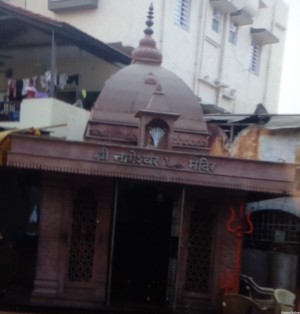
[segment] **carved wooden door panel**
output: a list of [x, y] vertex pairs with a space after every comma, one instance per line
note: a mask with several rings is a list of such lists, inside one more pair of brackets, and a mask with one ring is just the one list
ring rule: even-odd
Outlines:
[[203, 198], [195, 201], [195, 202], [190, 214], [189, 232], [188, 237], [189, 241], [187, 255], [187, 261], [185, 277], [185, 293], [194, 297], [197, 296], [206, 296], [209, 294], [210, 286], [211, 265], [212, 253], [212, 246], [214, 226], [214, 216], [213, 203], [209, 200]]
[[105, 274], [107, 265], [107, 246], [109, 227], [109, 208], [107, 208], [107, 200], [110, 200], [109, 192], [105, 192], [105, 188], [98, 185], [96, 194], [96, 189], [89, 187], [92, 185], [84, 185], [75, 188], [71, 194], [69, 210], [65, 222], [66, 242], [65, 240], [62, 247], [64, 259], [63, 274], [62, 295], [71, 299], [76, 299], [76, 302], [87, 301], [92, 301], [98, 303], [104, 302], [105, 294], [106, 278]]
[[81, 188], [78, 192], [74, 200], [72, 211], [71, 228], [69, 250], [68, 269], [67, 277], [69, 282], [87, 283], [91, 281], [93, 277], [93, 268], [95, 245], [96, 232], [97, 212], [98, 205], [95, 194], [90, 188]]
[[213, 259], [214, 247], [214, 241], [216, 214], [215, 210], [216, 202], [210, 194], [202, 195], [198, 191], [198, 195], [195, 193], [189, 193], [186, 197], [183, 226], [180, 263], [179, 285], [180, 293], [179, 298], [188, 304], [208, 300], [211, 298], [212, 288]]

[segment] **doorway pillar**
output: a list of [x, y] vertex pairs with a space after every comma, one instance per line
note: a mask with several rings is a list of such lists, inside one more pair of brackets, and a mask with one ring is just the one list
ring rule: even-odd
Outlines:
[[66, 185], [57, 178], [46, 177], [43, 182], [43, 194], [41, 204], [39, 228], [39, 238], [37, 260], [35, 281], [34, 282], [34, 289], [32, 295], [32, 303], [43, 303], [40, 298], [50, 298], [58, 294], [59, 290], [59, 253], [61, 237], [59, 227], [62, 220], [66, 190]]

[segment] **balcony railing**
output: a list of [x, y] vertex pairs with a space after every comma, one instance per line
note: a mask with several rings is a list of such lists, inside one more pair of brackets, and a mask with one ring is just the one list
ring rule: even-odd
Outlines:
[[0, 101], [0, 121], [19, 121], [20, 117], [20, 102], [12, 101]]

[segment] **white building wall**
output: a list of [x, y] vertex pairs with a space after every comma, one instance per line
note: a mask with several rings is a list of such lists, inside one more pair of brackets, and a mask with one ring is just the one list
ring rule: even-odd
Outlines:
[[24, 99], [21, 104], [20, 117], [20, 121], [10, 122], [0, 122], [0, 127], [4, 128], [21, 129], [38, 128], [50, 130], [50, 136], [57, 137], [68, 140], [79, 141], [83, 141], [84, 134], [87, 123], [90, 116], [90, 112], [55, 99], [51, 98], [47, 98], [43, 99]]
[[288, 129], [286, 130], [278, 130], [270, 135], [262, 135], [259, 139], [259, 159], [266, 161], [278, 162], [295, 163], [296, 152], [296, 148], [300, 145], [300, 129]]
[[[201, 1], [192, 1], [191, 3], [190, 22], [188, 28], [184, 28], [179, 26], [174, 23], [174, 15], [175, 1], [170, 0], [166, 0], [164, 8], [163, 27], [160, 31], [161, 33], [160, 47], [163, 55], [163, 65], [164, 67], [173, 71], [178, 75], [193, 89], [197, 58], [197, 49], [199, 46], [199, 18]], [[154, 33], [155, 40], [159, 38], [158, 34]]]
[[[163, 54], [163, 66], [174, 72], [183, 79], [203, 102], [217, 104], [234, 113], [252, 113], [258, 103], [263, 103], [269, 112], [277, 112], [281, 74], [281, 65], [283, 57], [288, 8], [283, 0], [222, 0], [234, 4], [237, 9], [244, 9], [253, 16], [253, 25], [238, 26], [238, 38], [235, 46], [228, 41], [230, 14], [222, 14], [221, 29], [217, 35], [211, 28], [213, 8], [209, 0], [191, 0], [191, 12], [188, 30], [174, 24], [174, 6], [175, 0], [153, 0], [154, 8], [154, 37]], [[16, 4], [38, 13], [70, 23], [104, 42], [121, 42], [125, 45], [136, 47], [142, 36], [142, 32], [145, 27], [145, 18], [150, 2], [149, 0], [99, 0], [98, 9], [71, 11], [54, 14], [48, 10], [48, 0], [8, 0], [9, 3]], [[251, 52], [251, 40], [250, 27], [259, 28], [265, 28], [273, 33], [279, 39], [279, 43], [262, 45], [259, 76], [249, 72]], [[217, 80], [219, 85], [215, 84]]]
[[[285, 4], [279, 0], [274, 12], [274, 18], [271, 25], [272, 32], [279, 38], [280, 44], [279, 46], [277, 43], [276, 48], [271, 51], [271, 55], [270, 62], [268, 70], [268, 79], [266, 83], [265, 103], [268, 104], [268, 110], [271, 112], [278, 112], [278, 104], [280, 89], [282, 70], [282, 61], [284, 53], [285, 38], [286, 26], [287, 28], [288, 11]], [[271, 90], [273, 92], [267, 92]]]

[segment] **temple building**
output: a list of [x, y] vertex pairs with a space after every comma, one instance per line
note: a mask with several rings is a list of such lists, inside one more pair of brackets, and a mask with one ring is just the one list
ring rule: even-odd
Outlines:
[[210, 151], [211, 133], [204, 119], [202, 109], [194, 94], [177, 75], [161, 67], [162, 57], [152, 36], [153, 8], [150, 7], [143, 38], [132, 54], [132, 63], [118, 71], [107, 80], [91, 111], [82, 142], [43, 135], [16, 133], [9, 136], [1, 170], [1, 204], [6, 211], [1, 211], [2, 231], [2, 251], [6, 250], [6, 263], [17, 271], [2, 273], [0, 278], [9, 277], [28, 289], [27, 299], [20, 301], [33, 305], [104, 309], [117, 308], [121, 310], [139, 309], [139, 313], [153, 309], [155, 313], [169, 309], [175, 312], [191, 313], [195, 310], [205, 313], [216, 313], [219, 307], [219, 296], [225, 291], [238, 291], [241, 253], [239, 244], [243, 235], [252, 232], [251, 215], [245, 215], [245, 204], [272, 198], [293, 195], [296, 164], [211, 156]]

